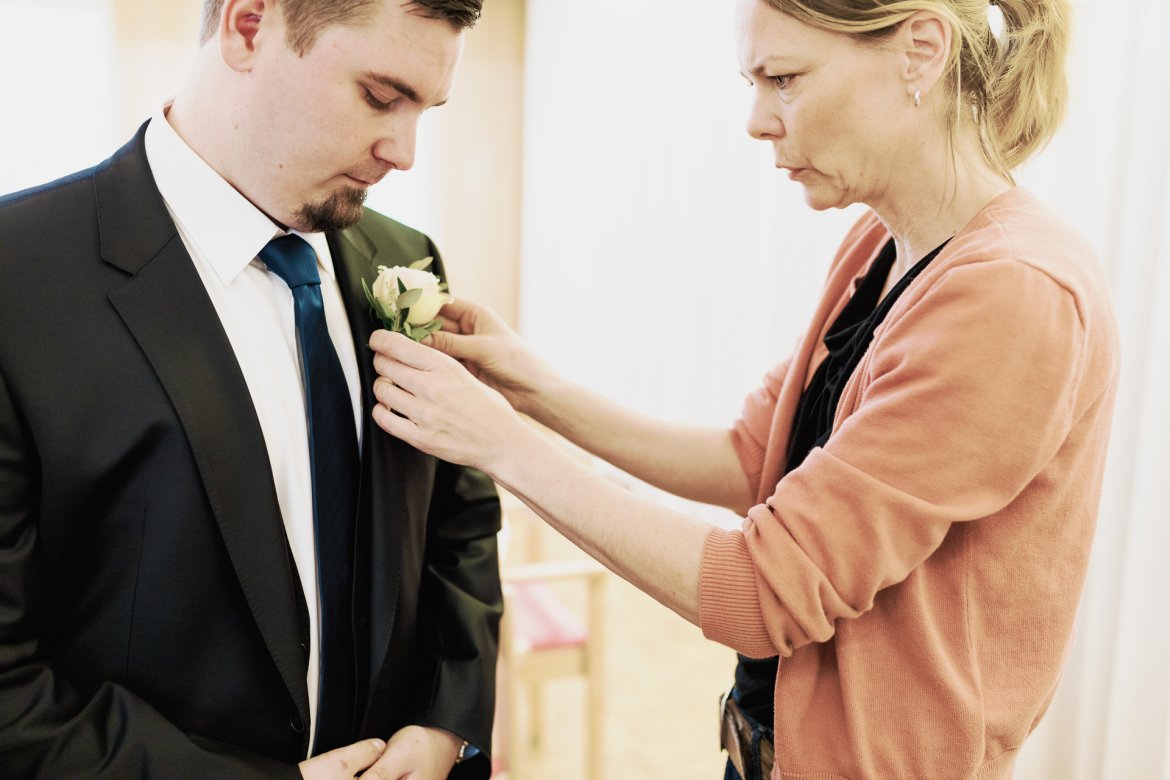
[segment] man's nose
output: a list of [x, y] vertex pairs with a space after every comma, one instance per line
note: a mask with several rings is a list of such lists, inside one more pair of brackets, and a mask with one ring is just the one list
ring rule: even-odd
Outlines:
[[405, 117], [400, 120], [389, 124], [382, 136], [374, 145], [372, 151], [375, 158], [394, 169], [405, 171], [413, 167], [415, 159], [418, 117]]

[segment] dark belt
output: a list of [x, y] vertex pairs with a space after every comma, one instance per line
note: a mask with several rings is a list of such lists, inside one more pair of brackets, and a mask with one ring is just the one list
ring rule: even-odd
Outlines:
[[[720, 717], [721, 723], [720, 734], [721, 748], [727, 751], [731, 763], [744, 780], [749, 776], [746, 770], [753, 759], [752, 743], [753, 729], [739, 705], [729, 693], [724, 693], [720, 700]], [[759, 762], [761, 773], [764, 778], [770, 777], [774, 761], [774, 748], [772, 740], [767, 735], [761, 735], [758, 744]]]

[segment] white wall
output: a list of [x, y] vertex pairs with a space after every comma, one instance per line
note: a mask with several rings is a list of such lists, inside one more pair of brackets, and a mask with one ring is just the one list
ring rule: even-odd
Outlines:
[[0, 194], [42, 183], [101, 161], [119, 142], [114, 131], [115, 117], [110, 108], [114, 101], [112, 41], [106, 3], [95, 0], [0, 0], [0, 119]]

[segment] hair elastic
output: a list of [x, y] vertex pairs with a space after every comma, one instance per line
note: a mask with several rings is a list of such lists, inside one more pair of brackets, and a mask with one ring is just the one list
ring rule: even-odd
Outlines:
[[1001, 45], [1005, 42], [1007, 30], [1006, 21], [1003, 13], [1001, 9], [999, 0], [990, 0], [988, 8], [988, 23], [991, 34]]

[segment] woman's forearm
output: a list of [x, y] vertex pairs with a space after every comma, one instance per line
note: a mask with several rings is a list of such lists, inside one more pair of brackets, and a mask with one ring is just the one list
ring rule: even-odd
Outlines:
[[555, 529], [602, 564], [690, 622], [699, 625], [699, 576], [703, 545], [711, 526], [647, 501], [580, 467], [568, 454], [530, 426], [508, 447], [505, 455], [486, 469], [491, 477], [535, 511]]
[[574, 383], [558, 380], [557, 384], [542, 388], [531, 397], [526, 409], [533, 418], [582, 448], [651, 485], [688, 499], [725, 507], [744, 515], [754, 502], [753, 491], [737, 457], [729, 430], [669, 423], [635, 412]]
[[[699, 575], [704, 544], [711, 526], [638, 497], [576, 463], [558, 444], [519, 417], [502, 394], [488, 388], [448, 354], [416, 343], [400, 334], [378, 331], [370, 338], [378, 378], [372, 387], [377, 402], [371, 415], [381, 429], [412, 446], [447, 461], [481, 469], [591, 556], [689, 621], [699, 623]], [[605, 417], [608, 423], [621, 418], [611, 414]]]

